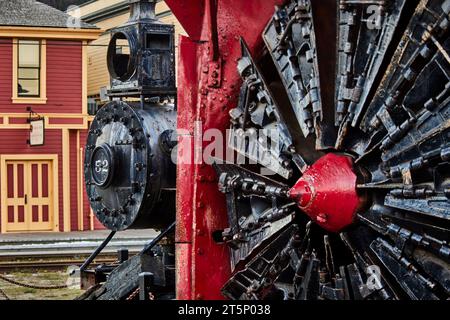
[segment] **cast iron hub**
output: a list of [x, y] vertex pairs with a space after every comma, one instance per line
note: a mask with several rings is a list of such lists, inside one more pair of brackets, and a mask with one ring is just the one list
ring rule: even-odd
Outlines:
[[351, 157], [333, 154], [329, 154], [323, 157], [307, 170], [303, 176], [289, 192], [289, 196], [296, 202], [300, 209], [319, 225], [326, 230], [332, 232], [339, 232], [353, 223], [358, 209], [361, 205], [361, 200], [357, 193], [357, 178], [353, 168], [353, 161]]

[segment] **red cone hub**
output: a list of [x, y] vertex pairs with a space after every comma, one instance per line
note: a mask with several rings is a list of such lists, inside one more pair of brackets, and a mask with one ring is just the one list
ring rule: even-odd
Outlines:
[[353, 170], [353, 162], [350, 157], [332, 154], [329, 154], [323, 157], [307, 170], [303, 176], [290, 191], [290, 197], [296, 201], [300, 209], [306, 213], [309, 217], [327, 231], [334, 232], [338, 232], [353, 223], [357, 211], [361, 204], [361, 201], [357, 194], [357, 177]]

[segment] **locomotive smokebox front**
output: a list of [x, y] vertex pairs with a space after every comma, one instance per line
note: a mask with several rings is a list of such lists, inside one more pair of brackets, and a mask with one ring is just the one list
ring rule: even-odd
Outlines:
[[113, 101], [100, 110], [92, 124], [86, 147], [85, 160], [85, 175], [86, 187], [92, 208], [100, 222], [109, 229], [118, 231], [130, 228], [163, 228], [173, 222], [175, 218], [175, 176], [176, 168], [171, 159], [171, 150], [173, 146], [171, 137], [176, 127], [176, 112], [173, 105], [156, 105], [146, 106], [141, 110], [137, 104]]
[[160, 23], [155, 18], [155, 0], [130, 1], [131, 9], [130, 19], [125, 25], [111, 31], [112, 36], [108, 51], [108, 66], [111, 78], [110, 98], [115, 99], [100, 109], [91, 126], [87, 142], [85, 156], [85, 180], [87, 193], [93, 210], [100, 222], [110, 230], [119, 231], [131, 228], [150, 228], [163, 229], [175, 221], [176, 166], [172, 160], [172, 151], [176, 144], [174, 140], [176, 127], [176, 108], [174, 104], [176, 93], [174, 55], [174, 27]]

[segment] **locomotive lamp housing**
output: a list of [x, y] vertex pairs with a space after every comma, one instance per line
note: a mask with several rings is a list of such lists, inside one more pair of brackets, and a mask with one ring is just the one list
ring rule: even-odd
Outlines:
[[174, 26], [161, 23], [156, 20], [155, 11], [156, 0], [142, 0], [138, 1], [130, 1], [130, 18], [126, 24], [113, 30], [110, 43], [108, 48], [107, 59], [108, 68], [111, 78], [111, 85], [110, 96], [115, 97], [134, 96], [139, 97], [172, 96], [176, 95], [175, 72], [175, 59]]

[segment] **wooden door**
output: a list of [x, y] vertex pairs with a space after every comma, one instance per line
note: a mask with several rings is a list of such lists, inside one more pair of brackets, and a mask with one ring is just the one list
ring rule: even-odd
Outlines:
[[6, 161], [6, 190], [3, 190], [6, 194], [2, 197], [6, 202], [3, 208], [6, 208], [6, 212], [1, 212], [7, 216], [1, 221], [6, 222], [4, 229], [7, 232], [22, 232], [53, 231], [53, 192], [52, 188], [53, 174], [53, 168], [52, 161], [31, 161]]

